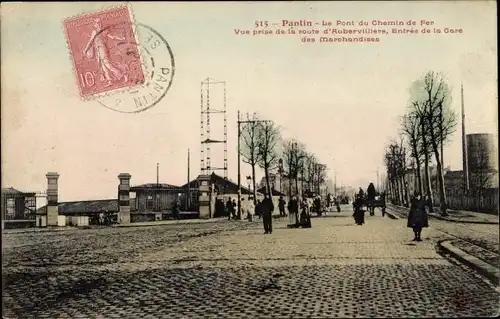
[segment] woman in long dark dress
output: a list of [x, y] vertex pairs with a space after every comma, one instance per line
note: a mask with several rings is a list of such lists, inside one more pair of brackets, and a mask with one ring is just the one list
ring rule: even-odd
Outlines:
[[421, 241], [421, 234], [422, 228], [428, 228], [428, 218], [427, 213], [425, 207], [425, 203], [422, 199], [420, 194], [418, 192], [412, 200], [410, 210], [408, 217], [408, 221], [407, 226], [413, 229], [414, 237], [413, 241]]
[[353, 204], [354, 208], [354, 212], [353, 217], [354, 215], [355, 223], [358, 225], [363, 225], [364, 223], [364, 216], [363, 203], [363, 199], [358, 195], [354, 203]]

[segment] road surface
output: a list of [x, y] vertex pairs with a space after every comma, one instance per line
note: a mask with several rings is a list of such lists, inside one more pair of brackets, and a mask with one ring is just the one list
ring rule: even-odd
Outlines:
[[312, 219], [312, 229], [286, 229], [287, 219], [274, 220], [274, 234], [264, 236], [261, 221], [247, 222], [235, 221], [205, 224], [101, 229], [3, 235], [4, 278], [3, 301], [4, 316], [11, 317], [61, 318], [79, 317], [116, 318], [173, 318], [180, 317], [197, 318], [342, 317], [433, 317], [492, 316], [499, 313], [499, 291], [468, 268], [442, 256], [436, 250], [436, 243], [443, 238], [443, 233], [431, 228], [423, 231], [423, 242], [410, 242], [414, 235], [406, 226], [406, 221], [367, 215], [365, 226], [354, 225], [351, 206], [343, 206], [343, 212]]

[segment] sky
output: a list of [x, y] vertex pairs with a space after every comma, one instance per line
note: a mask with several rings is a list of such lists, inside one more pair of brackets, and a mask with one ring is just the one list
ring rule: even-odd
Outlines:
[[[187, 180], [187, 154], [190, 149], [191, 179], [200, 173], [200, 83], [208, 77], [226, 82], [228, 131], [228, 177], [237, 181], [237, 112], [256, 112], [260, 118], [272, 120], [280, 127], [284, 139], [295, 138], [305, 144], [308, 150], [329, 167], [328, 176], [336, 179], [338, 184], [364, 187], [384, 171], [383, 156], [386, 144], [400, 136], [399, 119], [407, 108], [410, 84], [429, 70], [443, 73], [452, 90], [452, 108], [460, 114], [460, 86], [463, 82], [467, 133], [497, 133], [497, 84], [496, 3], [492, 1], [415, 2], [388, 2], [152, 3], [129, 3], [136, 21], [152, 27], [168, 41], [174, 55], [176, 68], [171, 89], [158, 104], [142, 113], [124, 114], [105, 108], [95, 101], [84, 101], [80, 99], [72, 62], [63, 29], [63, 21], [70, 17], [99, 11], [114, 4], [92, 3], [1, 3], [1, 73], [2, 187], [13, 187], [21, 190], [46, 191], [46, 172], [59, 172], [59, 201], [116, 198], [119, 173], [131, 173], [133, 185], [156, 181], [156, 163], [160, 163], [160, 182], [182, 186]], [[463, 34], [394, 35], [382, 36], [379, 43], [303, 43], [299, 35], [248, 36], [235, 34], [235, 29], [253, 31], [256, 20], [280, 23], [285, 20], [333, 21], [414, 20], [419, 24], [420, 20], [434, 21], [434, 28], [462, 28]], [[461, 137], [459, 128], [445, 148], [445, 164], [456, 170], [461, 168]], [[223, 126], [221, 116], [212, 118], [212, 137], [221, 134]], [[222, 165], [222, 148], [213, 148], [213, 165]], [[213, 92], [214, 106], [222, 100], [222, 91]], [[251, 174], [248, 165], [242, 163], [242, 177]], [[258, 170], [258, 181], [264, 174]]]

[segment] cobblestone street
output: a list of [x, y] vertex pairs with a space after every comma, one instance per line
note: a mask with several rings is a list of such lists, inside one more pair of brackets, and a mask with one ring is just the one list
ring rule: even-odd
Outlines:
[[[448, 238], [452, 239], [455, 246], [496, 267], [500, 267], [499, 246], [500, 245], [499, 240], [500, 232], [498, 224], [485, 224], [463, 223], [459, 223], [436, 219], [431, 217], [430, 226], [436, 230], [444, 234], [449, 235]], [[391, 206], [390, 210], [394, 212], [401, 218], [406, 218], [408, 209], [394, 206]]]
[[406, 226], [406, 221], [383, 218], [378, 210], [375, 216], [367, 216], [365, 226], [353, 225], [350, 206], [344, 206], [342, 213], [330, 213], [325, 217], [312, 219], [312, 229], [287, 229], [287, 218], [274, 221], [272, 235], [264, 235], [261, 221], [247, 222], [234, 221], [203, 224], [99, 229], [58, 232], [13, 234], [3, 235], [4, 317], [33, 318], [81, 317], [114, 318], [241, 317], [438, 317], [493, 316], [499, 312], [499, 292], [474, 272], [452, 260], [443, 257], [436, 251], [437, 241], [443, 239], [443, 234], [432, 227], [423, 231], [423, 242], [411, 242], [413, 234]]

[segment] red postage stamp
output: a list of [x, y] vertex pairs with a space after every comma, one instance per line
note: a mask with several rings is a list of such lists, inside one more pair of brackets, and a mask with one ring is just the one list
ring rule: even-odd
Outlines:
[[80, 94], [84, 98], [96, 94], [103, 93], [144, 83], [145, 76], [141, 60], [140, 50], [136, 41], [129, 7], [124, 6], [65, 20], [64, 25], [77, 79]]

